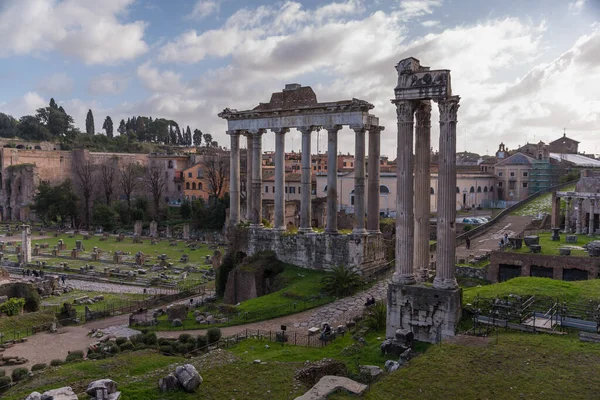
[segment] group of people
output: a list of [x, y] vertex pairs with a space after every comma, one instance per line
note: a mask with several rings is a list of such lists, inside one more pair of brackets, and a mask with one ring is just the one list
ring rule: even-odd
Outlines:
[[367, 307], [374, 305], [376, 302], [375, 298], [373, 297], [369, 298], [367, 298], [367, 300], [365, 304], [366, 308]]
[[502, 248], [509, 245], [509, 242], [508, 235], [506, 232], [502, 238], [501, 238], [499, 243], [499, 247]]
[[30, 276], [43, 278], [44, 277], [44, 273], [43, 270], [39, 270], [39, 271], [32, 269], [23, 269], [22, 272], [23, 277], [27, 276], [29, 277]]

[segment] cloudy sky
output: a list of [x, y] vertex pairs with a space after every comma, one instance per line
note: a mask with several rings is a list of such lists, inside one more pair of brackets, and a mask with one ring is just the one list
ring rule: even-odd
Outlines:
[[[396, 81], [395, 63], [411, 55], [421, 60], [422, 65], [452, 70], [453, 92], [461, 96], [457, 149], [493, 154], [501, 140], [511, 149], [528, 142], [553, 140], [564, 133], [582, 142], [580, 150], [600, 154], [600, 0], [341, 0], [321, 1], [195, 0], [0, 0], [0, 110], [17, 118], [47, 104], [51, 96], [75, 117], [76, 124], [84, 129], [87, 109], [93, 109], [98, 132], [107, 114], [116, 122], [125, 116], [142, 115], [168, 118], [212, 134], [220, 143], [227, 144], [226, 123], [216, 115], [226, 107], [246, 109], [269, 100], [270, 94], [293, 82], [312, 86], [320, 102], [359, 98], [371, 102], [385, 127], [381, 152], [395, 158], [395, 110], [390, 101]], [[352, 131], [343, 130], [340, 151], [353, 151]], [[289, 134], [285, 147], [298, 150], [300, 146], [299, 132]], [[274, 148], [273, 135], [265, 136], [264, 149]], [[434, 107], [434, 135], [438, 117]], [[320, 141], [320, 151], [325, 151], [325, 140]]]

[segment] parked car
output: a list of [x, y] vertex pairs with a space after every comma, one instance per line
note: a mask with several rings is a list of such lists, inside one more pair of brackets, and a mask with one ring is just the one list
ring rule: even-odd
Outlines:
[[475, 218], [463, 218], [463, 221], [461, 221], [465, 224], [476, 225], [480, 225], [481, 223], [482, 222]]

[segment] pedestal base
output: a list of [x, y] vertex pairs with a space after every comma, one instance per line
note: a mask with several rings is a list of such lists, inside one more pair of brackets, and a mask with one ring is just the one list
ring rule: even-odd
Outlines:
[[432, 343], [438, 343], [445, 338], [455, 336], [456, 327], [460, 320], [462, 308], [462, 289], [445, 290], [419, 285], [404, 285], [396, 283], [390, 283], [388, 290], [388, 300], [386, 337], [393, 338], [397, 329], [408, 329], [412, 331], [416, 340]]

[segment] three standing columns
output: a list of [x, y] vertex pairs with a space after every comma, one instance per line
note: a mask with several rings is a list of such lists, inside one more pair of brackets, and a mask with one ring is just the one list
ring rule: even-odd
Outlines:
[[457, 114], [460, 97], [452, 96], [438, 102], [440, 118], [439, 159], [438, 186], [437, 245], [436, 275], [434, 279], [433, 286], [438, 289], [454, 289], [458, 286], [455, 277], [456, 219], [456, 134]]
[[230, 214], [229, 216], [231, 225], [237, 225], [240, 221], [240, 153], [239, 142], [240, 134], [236, 131], [229, 131], [228, 134], [230, 135], [231, 145], [230, 177]]
[[274, 229], [282, 231], [286, 229], [285, 222], [285, 140], [285, 133], [289, 132], [289, 128], [278, 128], [273, 130], [275, 134], [275, 183], [274, 204], [275, 208], [274, 223]]
[[428, 280], [429, 260], [429, 240], [430, 218], [430, 155], [431, 141], [430, 137], [431, 127], [431, 106], [430, 101], [423, 101], [416, 110], [415, 155], [414, 184], [414, 196], [416, 200], [414, 204], [415, 222], [415, 238], [414, 263], [416, 279], [421, 282]]
[[252, 227], [256, 228], [262, 226], [262, 148], [262, 135], [264, 134], [264, 130], [263, 129], [248, 131], [252, 136], [253, 141], [252, 156], [252, 205], [250, 222]]
[[301, 127], [297, 129], [301, 132], [302, 137], [301, 141], [302, 145], [301, 150], [301, 199], [300, 222], [299, 232], [307, 233], [312, 232], [311, 217], [311, 146], [311, 135], [315, 128], [311, 126], [307, 127]]
[[367, 225], [368, 233], [372, 234], [376, 234], [380, 233], [380, 147], [380, 141], [381, 131], [385, 128], [378, 126], [373, 126], [369, 128], [369, 152], [368, 156], [369, 160], [368, 167], [368, 196], [367, 205], [368, 209], [367, 214]]
[[337, 139], [339, 130], [341, 129], [341, 125], [332, 125], [334, 126], [325, 127], [328, 133], [328, 160], [327, 183], [327, 220], [325, 232], [332, 234], [338, 234], [337, 219], [337, 208], [338, 204], [337, 197], [337, 153], [338, 143]]

